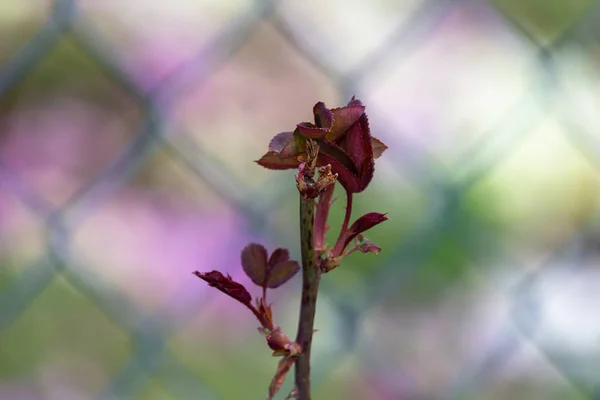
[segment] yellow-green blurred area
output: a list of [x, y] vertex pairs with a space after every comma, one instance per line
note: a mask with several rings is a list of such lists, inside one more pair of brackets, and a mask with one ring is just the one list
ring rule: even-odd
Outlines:
[[[292, 171], [268, 171], [255, 164], [273, 135], [310, 119], [315, 102], [341, 107], [354, 94], [366, 104], [372, 133], [390, 147], [376, 163], [375, 178], [367, 190], [355, 197], [353, 220], [366, 212], [387, 212], [390, 220], [366, 233], [383, 250], [379, 255], [352, 253], [339, 268], [323, 276], [313, 346], [313, 399], [438, 400], [577, 400], [600, 399], [600, 2], [589, 0], [333, 0], [178, 0], [174, 1], [112, 0], [1, 0], [0, 5], [0, 400], [135, 399], [139, 400], [264, 399], [277, 362], [256, 329], [259, 324], [245, 308], [190, 274], [194, 271], [222, 270], [260, 295], [240, 268], [240, 250], [249, 242], [288, 248], [295, 259], [299, 257], [298, 196]], [[269, 293], [277, 322], [291, 338], [296, 334], [300, 277]], [[343, 218], [345, 194], [337, 187], [327, 238], [334, 242]], [[289, 376], [279, 399], [290, 393], [293, 378]]]

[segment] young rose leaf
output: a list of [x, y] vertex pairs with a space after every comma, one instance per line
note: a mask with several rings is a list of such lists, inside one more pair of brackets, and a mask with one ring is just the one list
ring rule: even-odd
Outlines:
[[281, 262], [284, 262], [289, 260], [289, 252], [287, 249], [281, 248], [277, 248], [271, 255], [268, 262], [269, 269], [271, 269], [277, 264]]
[[361, 150], [365, 156], [363, 163], [360, 168], [360, 188], [359, 192], [365, 189], [373, 178], [374, 170], [374, 158], [369, 125], [367, 115], [364, 114], [360, 117], [358, 122], [361, 128], [362, 136]]
[[280, 262], [273, 266], [269, 271], [267, 276], [266, 285], [269, 288], [276, 288], [280, 286], [286, 282], [294, 276], [300, 269], [299, 263], [291, 259], [286, 261]]
[[313, 112], [315, 120], [316, 127], [322, 128], [329, 129], [332, 125], [334, 119], [333, 114], [330, 110], [326, 108], [324, 102], [318, 102], [313, 108]]
[[348, 103], [347, 106], [362, 106], [363, 104], [360, 100], [356, 99], [354, 95], [353, 95], [351, 99]]
[[328, 134], [328, 129], [322, 128], [317, 127], [311, 123], [304, 122], [297, 125], [297, 128], [302, 135], [307, 138], [314, 139], [322, 139]]
[[352, 224], [345, 235], [345, 238], [343, 248], [344, 248], [355, 238], [360, 234], [377, 225], [382, 222], [388, 220], [386, 214], [372, 212], [362, 216]]
[[352, 105], [330, 110], [333, 115], [333, 123], [326, 137], [327, 141], [333, 142], [343, 135], [349, 127], [353, 125], [364, 113], [365, 109], [364, 105]]
[[343, 138], [338, 141], [339, 146], [344, 149], [354, 163], [356, 170], [360, 172], [367, 158], [370, 157], [369, 149], [364, 146], [363, 132], [359, 123], [354, 123], [347, 131]]
[[243, 285], [232, 280], [231, 276], [227, 275], [226, 277], [219, 271], [214, 270], [210, 272], [202, 273], [196, 270], [193, 274], [207, 282], [209, 286], [214, 287], [235, 299], [248, 306], [251, 306], [252, 297]]
[[247, 276], [257, 285], [262, 287], [267, 276], [268, 267], [267, 258], [268, 256], [267, 251], [262, 245], [254, 243], [250, 243], [241, 251], [241, 261], [243, 269]]
[[347, 192], [353, 193], [361, 190], [360, 187], [359, 173], [354, 162], [346, 151], [346, 150], [334, 143], [330, 143], [325, 141], [318, 141], [319, 147], [318, 161], [316, 165], [320, 166], [331, 165], [331, 172], [338, 175], [337, 179]]
[[[336, 160], [336, 162], [342, 165], [355, 175], [358, 175], [359, 170], [356, 168], [356, 164], [346, 150], [335, 143], [331, 143], [324, 141], [318, 141], [319, 151], [319, 155], [326, 155]], [[332, 172], [335, 173], [338, 172], [333, 169], [334, 165], [332, 164]], [[318, 166], [321, 166], [321, 162], [318, 162]]]
[[356, 238], [357, 246], [359, 251], [363, 253], [372, 253], [377, 254], [381, 251], [381, 247], [370, 241], [364, 236], [362, 234], [358, 234]]
[[272, 151], [276, 153], [282, 153], [285, 148], [289, 146], [295, 146], [295, 144], [293, 136], [293, 132], [281, 132], [273, 137], [270, 142], [268, 147], [269, 151]]
[[370, 253], [377, 254], [381, 251], [381, 247], [380, 247], [374, 243], [369, 241], [365, 242], [364, 242], [359, 245], [359, 250], [363, 253]]
[[374, 175], [374, 169], [375, 165], [374, 160], [371, 156], [365, 162], [362, 169], [359, 179], [359, 190], [356, 192], [359, 193], [365, 190], [371, 181]]
[[258, 164], [268, 169], [277, 170], [293, 169], [299, 167], [300, 163], [296, 157], [281, 157], [280, 154], [273, 151], [269, 151], [258, 160], [254, 161]]
[[373, 155], [375, 159], [379, 158], [382, 154], [388, 147], [382, 142], [376, 138], [372, 137], [371, 139], [373, 152]]

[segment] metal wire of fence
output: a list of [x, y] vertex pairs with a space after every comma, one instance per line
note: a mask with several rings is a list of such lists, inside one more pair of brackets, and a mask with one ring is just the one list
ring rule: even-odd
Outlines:
[[[162, 132], [171, 112], [170, 103], [187, 91], [190, 78], [200, 86], [234, 54], [261, 23], [268, 20], [289, 43], [336, 86], [341, 98], [360, 92], [365, 78], [399, 58], [409, 59], [443, 19], [461, 0], [425, 1], [370, 54], [349, 71], [341, 72], [320, 48], [314, 48], [279, 14], [277, 1], [255, 0], [252, 11], [226, 26], [192, 58], [149, 89], [141, 87], [122, 65], [118, 56], [90, 22], [77, 15], [77, 0], [55, 0], [51, 15], [39, 30], [0, 71], [0, 99], [7, 95], [53, 48], [61, 38], [67, 37], [98, 66], [108, 78], [136, 100], [143, 110], [143, 123], [121, 154], [102, 170], [100, 175], [57, 208], [33, 191], [25, 180], [0, 161], [0, 186], [44, 221], [46, 253], [0, 292], [0, 332], [14, 322], [56, 276], [60, 276], [100, 308], [105, 315], [130, 336], [133, 350], [129, 359], [116, 373], [98, 399], [123, 399], [136, 397], [158, 369], [167, 365], [171, 377], [162, 380], [166, 391], [176, 398], [217, 398], [206, 382], [200, 382], [190, 368], [170, 352], [166, 346], [172, 332], [166, 310], [159, 310], [139, 320], [131, 316], [140, 314], [135, 304], [91, 272], [79, 268], [72, 256], [71, 232], [90, 212], [101, 205], [127, 183], [158, 147], [165, 149], [216, 193], [222, 201], [241, 211], [256, 233], [274, 235], [264, 217], [265, 210], [272, 206], [256, 190], [228, 171], [228, 167], [195, 142], [175, 143]], [[524, 110], [523, 103], [534, 96], [541, 108], [550, 106], [556, 96], [565, 96], [555, 60], [555, 55], [574, 43], [595, 39], [598, 34], [595, 21], [600, 13], [600, 2], [596, 3], [557, 38], [544, 43], [491, 3], [486, 6], [503, 19], [507, 29], [528, 43], [537, 63], [537, 71], [528, 91], [499, 119], [493, 131], [467, 146], [448, 174], [436, 172], [411, 157], [415, 144], [408, 141], [402, 142], [402, 165], [408, 177], [416, 177], [438, 201], [427, 206], [427, 218], [394, 249], [388, 249], [402, 266], [391, 275], [388, 270], [373, 273], [365, 285], [369, 291], [367, 309], [354, 309], [346, 305], [343, 298], [330, 298], [343, 321], [343, 332], [355, 332], [362, 316], [388, 296], [409, 284], [417, 268], [452, 226], [452, 222], [461, 212], [460, 198], [524, 140], [536, 120]], [[546, 359], [584, 398], [600, 399], [600, 385], [581, 381], [566, 361], [536, 342], [535, 322], [538, 317], [534, 288], [542, 269], [514, 286], [512, 316], [484, 354], [479, 354], [472, 365], [457, 365], [457, 375], [444, 385], [447, 389], [443, 398], [475, 398], [522, 346], [515, 330], [526, 336], [544, 354]], [[329, 371], [356, 346], [356, 336], [346, 334], [340, 350], [319, 358], [315, 371], [315, 387], [327, 379]], [[566, 138], [598, 169], [600, 159], [597, 139], [583, 135]], [[497, 257], [509, 263], [516, 263], [509, 250], [481, 243], [481, 254], [473, 254], [473, 258]], [[577, 258], [581, 232], [576, 232], [573, 237], [548, 263], [548, 268], [561, 257]], [[584, 120], [575, 106], [561, 110], [563, 124], [582, 124]], [[504, 137], [503, 146], [490, 145], [489, 137]], [[377, 361], [365, 356], [365, 362], [377, 369]]]

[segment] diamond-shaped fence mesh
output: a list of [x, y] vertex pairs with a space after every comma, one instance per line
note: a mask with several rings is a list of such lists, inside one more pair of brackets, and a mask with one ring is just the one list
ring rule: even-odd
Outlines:
[[[320, 99], [333, 108], [356, 94], [366, 105], [373, 133], [390, 147], [378, 163], [373, 184], [356, 199], [355, 212], [388, 212], [391, 219], [368, 236], [384, 249], [380, 255], [352, 254], [342, 267], [323, 277], [313, 354], [315, 399], [600, 399], [600, 232], [600, 140], [596, 121], [600, 107], [600, 3], [589, 0], [435, 0], [326, 2], [297, 0], [187, 1], [164, 2], [80, 0], [47, 2], [7, 0], [0, 5], [0, 399], [260, 399], [277, 365], [255, 329], [256, 322], [240, 307], [192, 276], [192, 270], [221, 269], [247, 284], [239, 264], [239, 252], [250, 240], [288, 248], [298, 257], [297, 193], [292, 173], [267, 171], [251, 163], [263, 153], [271, 136], [309, 118], [312, 105]], [[272, 294], [277, 322], [292, 336], [295, 330], [299, 291], [297, 278]], [[332, 210], [332, 239], [344, 213], [341, 199]]]

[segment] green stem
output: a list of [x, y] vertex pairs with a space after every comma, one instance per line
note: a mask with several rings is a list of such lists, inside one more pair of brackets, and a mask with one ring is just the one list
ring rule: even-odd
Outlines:
[[302, 348], [302, 352], [296, 361], [295, 380], [299, 400], [310, 400], [311, 396], [310, 391], [310, 359], [311, 345], [314, 328], [314, 322], [318, 290], [320, 278], [320, 271], [315, 257], [314, 240], [314, 219], [315, 207], [313, 198], [308, 200], [300, 196], [300, 228], [303, 282], [302, 287], [302, 294], [298, 330], [296, 341]]

